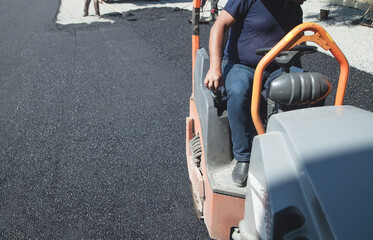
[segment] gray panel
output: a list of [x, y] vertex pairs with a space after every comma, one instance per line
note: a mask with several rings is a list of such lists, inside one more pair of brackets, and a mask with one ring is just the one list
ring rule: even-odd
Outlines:
[[371, 202], [373, 195], [373, 190], [372, 186], [373, 178], [373, 113], [350, 106], [342, 106], [336, 107], [332, 106], [293, 111], [283, 114], [275, 115], [268, 127], [269, 132], [277, 131], [282, 132], [290, 144], [289, 148], [298, 156], [294, 163], [300, 171], [304, 172], [305, 180], [312, 186], [317, 200], [325, 215], [335, 237], [339, 239], [369, 239], [373, 232], [370, 218], [373, 214], [373, 209]]
[[196, 105], [201, 124], [203, 137], [204, 143], [203, 141], [206, 156], [209, 161], [208, 163], [210, 168], [219, 167], [220, 165], [224, 165], [231, 162], [232, 158], [230, 142], [229, 127], [227, 116], [225, 113], [220, 117], [218, 116], [211, 93], [206, 88], [203, 83], [206, 74], [209, 68], [209, 58], [205, 49], [199, 49], [197, 52], [194, 76], [194, 94], [193, 99]]
[[201, 124], [204, 152], [206, 161], [208, 177], [214, 192], [242, 197], [244, 197], [245, 188], [237, 188], [231, 179], [230, 174], [234, 165], [231, 147], [230, 132], [227, 115], [225, 111], [222, 116], [218, 116], [217, 108], [215, 108], [213, 99], [210, 93], [203, 84], [204, 78], [209, 68], [209, 58], [205, 49], [198, 49], [196, 56], [196, 60], [194, 72], [194, 94], [193, 99], [196, 105]]
[[[309, 186], [300, 186], [298, 173], [293, 164], [294, 156], [287, 150], [287, 143], [281, 133], [270, 133], [255, 137], [253, 145], [252, 158], [250, 165], [248, 184], [246, 195], [244, 220], [240, 222], [241, 239], [272, 239], [275, 237], [274, 233], [275, 221], [274, 217], [277, 212], [290, 207], [300, 209], [306, 221], [305, 225], [293, 232], [291, 239], [295, 239], [298, 237], [306, 236], [310, 239], [322, 239], [320, 231], [314, 224], [315, 215], [321, 211], [315, 208], [313, 212], [308, 209], [308, 203], [304, 198], [303, 191], [313, 192], [309, 190]], [[324, 234], [329, 236], [331, 234]]]
[[[303, 226], [284, 236], [284, 239], [294, 239], [301, 236], [310, 239], [369, 239], [373, 232], [371, 221], [373, 210], [371, 203], [373, 196], [372, 182], [373, 178], [373, 113], [349, 106], [330, 106], [297, 110], [273, 115], [269, 121], [267, 133], [254, 138], [245, 206], [245, 218], [240, 223], [241, 239], [250, 239], [254, 236], [259, 237], [260, 226], [266, 226], [261, 232], [263, 238], [274, 238], [275, 214], [288, 207], [296, 207], [302, 214], [305, 221]], [[259, 213], [261, 208], [264, 213], [262, 217]]]

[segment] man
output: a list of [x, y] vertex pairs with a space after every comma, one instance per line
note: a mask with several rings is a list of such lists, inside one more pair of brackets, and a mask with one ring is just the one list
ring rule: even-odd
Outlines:
[[[211, 0], [211, 5], [210, 16], [206, 19], [205, 20], [209, 22], [210, 21], [215, 21], [218, 15], [218, 4], [219, 0]], [[207, 0], [202, 0], [201, 8], [204, 9], [204, 7], [207, 2]]]
[[[227, 97], [227, 104], [228, 116], [231, 132], [233, 147], [233, 153], [237, 163], [232, 173], [232, 178], [236, 185], [242, 187], [246, 185], [251, 149], [251, 116], [250, 112], [252, 84], [255, 69], [262, 56], [255, 55], [255, 51], [260, 48], [267, 47], [272, 47], [280, 40], [293, 28], [302, 22], [302, 11], [300, 6], [306, 0], [229, 0], [211, 29], [209, 42], [210, 68], [204, 81], [205, 86], [210, 90], [215, 91], [220, 87], [224, 85], [225, 92]], [[278, 67], [271, 63], [264, 73], [264, 78], [268, 78]], [[230, 33], [224, 53], [224, 57], [222, 62], [223, 43], [224, 35], [230, 28]]]
[[[84, 12], [83, 17], [89, 16], [88, 15], [89, 7], [91, 0], [85, 0]], [[95, 15], [99, 17], [100, 16], [99, 5], [99, 0], [94, 0]]]

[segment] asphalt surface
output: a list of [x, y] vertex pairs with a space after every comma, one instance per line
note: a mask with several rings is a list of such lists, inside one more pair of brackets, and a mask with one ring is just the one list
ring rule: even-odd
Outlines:
[[185, 156], [185, 118], [188, 112], [188, 101], [190, 94], [190, 77], [188, 73], [179, 69], [159, 54], [155, 48], [148, 45], [127, 21], [120, 24], [63, 27], [55, 25], [53, 21], [58, 8], [58, 1], [47, 1], [37, 0], [32, 4], [22, 1], [8, 2], [10, 12], [0, 10], [2, 43], [1, 48], [0, 127], [0, 239], [207, 239], [208, 235], [203, 223], [196, 219], [191, 199]]
[[[175, 11], [169, 8], [134, 10], [135, 21], [128, 21], [118, 16], [103, 16], [117, 19], [114, 24], [102, 23], [61, 26], [53, 23], [60, 3], [56, 0], [47, 1], [35, 0], [31, 4], [26, 1], [0, 1], [8, 9], [0, 8], [0, 98], [0, 210], [0, 239], [209, 239], [204, 224], [195, 217], [190, 193], [185, 156], [185, 118], [188, 114], [188, 104], [191, 88], [191, 27], [187, 20], [191, 17], [190, 11]], [[352, 67], [345, 103], [373, 111], [373, 76]], [[335, 84], [338, 74], [337, 63], [325, 54], [317, 53], [303, 61], [306, 69], [324, 72]], [[209, 25], [202, 25], [201, 30], [201, 46], [207, 46]], [[334, 97], [328, 97], [327, 103], [331, 103]]]

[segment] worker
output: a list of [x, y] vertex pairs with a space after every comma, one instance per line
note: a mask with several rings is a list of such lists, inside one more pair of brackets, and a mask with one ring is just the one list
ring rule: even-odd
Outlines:
[[[213, 91], [217, 91], [222, 86], [224, 86], [224, 93], [227, 99], [227, 108], [232, 140], [234, 157], [237, 162], [232, 173], [232, 179], [237, 186], [242, 187], [246, 185], [251, 151], [251, 145], [252, 123], [250, 110], [253, 79], [256, 66], [259, 62], [262, 56], [256, 55], [255, 51], [260, 48], [268, 47], [272, 47], [284, 37], [289, 31], [302, 22], [303, 13], [300, 6], [305, 0], [229, 0], [212, 27], [210, 33], [209, 45], [210, 67], [204, 81], [206, 88]], [[266, 69], [263, 75], [267, 80], [273, 72], [278, 72], [278, 67], [272, 62]], [[222, 57], [224, 33], [230, 30], [227, 44]]]
[[[88, 16], [89, 8], [89, 7], [91, 0], [85, 0], [84, 10], [83, 17], [84, 17]], [[99, 1], [101, 0], [93, 0], [94, 2], [95, 15], [99, 17], [100, 16], [99, 5]]]
[[[219, 0], [211, 0], [211, 6], [210, 15], [209, 17], [204, 20], [206, 21], [215, 21], [218, 15], [218, 4]], [[204, 7], [207, 2], [207, 0], [202, 0], [201, 8], [204, 9]]]

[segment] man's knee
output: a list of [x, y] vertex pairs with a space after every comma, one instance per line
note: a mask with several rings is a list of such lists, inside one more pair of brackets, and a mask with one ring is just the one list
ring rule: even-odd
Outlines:
[[227, 90], [227, 94], [228, 98], [246, 98], [247, 94], [247, 90], [242, 87], [242, 86], [238, 84], [235, 84], [228, 89]]
[[246, 67], [239, 64], [235, 65], [227, 65], [224, 70], [225, 70], [225, 90], [226, 88], [228, 98], [231, 97], [239, 97], [246, 98], [250, 93], [251, 95], [252, 85], [253, 71], [250, 69]]
[[248, 79], [236, 78], [237, 79], [232, 79], [226, 83], [226, 87], [227, 95], [228, 98], [239, 98], [246, 99], [249, 95], [251, 93], [251, 89], [252, 89], [250, 81]]

